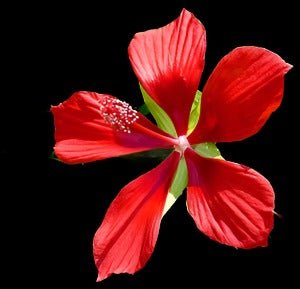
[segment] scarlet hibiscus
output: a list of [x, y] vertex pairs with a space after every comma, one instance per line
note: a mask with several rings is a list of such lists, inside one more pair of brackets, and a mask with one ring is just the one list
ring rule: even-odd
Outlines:
[[146, 103], [156, 119], [160, 128], [155, 126], [143, 116], [126, 103], [112, 96], [90, 92], [76, 92], [65, 102], [52, 108], [55, 121], [55, 153], [62, 162], [73, 164], [93, 161], [158, 148], [175, 148], [168, 158], [155, 168], [125, 186], [114, 200], [94, 238], [94, 256], [99, 273], [97, 281], [101, 281], [114, 273], [134, 273], [145, 265], [152, 253], [157, 239], [161, 220], [163, 215], [184, 189], [184, 179], [188, 170], [187, 201], [188, 211], [193, 218], [198, 228], [210, 238], [221, 243], [239, 248], [251, 248], [267, 245], [269, 235], [273, 227], [274, 193], [270, 183], [261, 175], [248, 167], [224, 160], [213, 143], [242, 140], [258, 132], [282, 100], [284, 75], [291, 67], [276, 54], [263, 48], [253, 47], [238, 47], [223, 58], [212, 73], [204, 87], [202, 96], [197, 90], [204, 65], [206, 43], [205, 28], [191, 13], [184, 9], [178, 19], [164, 27], [136, 34], [129, 46], [129, 55], [131, 63], [141, 85]]

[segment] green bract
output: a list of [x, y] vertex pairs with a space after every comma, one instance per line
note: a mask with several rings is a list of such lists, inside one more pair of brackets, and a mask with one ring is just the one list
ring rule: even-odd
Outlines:
[[200, 114], [201, 104], [201, 100], [202, 92], [198, 90], [197, 90], [191, 110], [189, 118], [188, 129], [188, 135], [194, 130], [199, 120]]
[[208, 158], [214, 158], [223, 159], [223, 158], [220, 153], [220, 152], [215, 143], [207, 142], [205, 143], [203, 143], [193, 146], [194, 150], [200, 154], [202, 156]]
[[162, 108], [151, 98], [141, 85], [140, 84], [141, 93], [142, 91], [143, 98], [148, 109], [149, 110], [156, 121], [157, 125], [159, 128], [175, 137], [177, 136], [177, 134], [174, 126], [170, 118]]

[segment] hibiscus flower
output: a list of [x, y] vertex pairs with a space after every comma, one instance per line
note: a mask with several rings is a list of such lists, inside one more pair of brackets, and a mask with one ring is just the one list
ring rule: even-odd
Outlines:
[[204, 87], [202, 95], [197, 89], [203, 69], [206, 46], [205, 28], [193, 14], [184, 9], [176, 20], [164, 27], [136, 34], [128, 47], [129, 57], [134, 71], [140, 83], [145, 102], [157, 122], [158, 127], [126, 103], [112, 96], [93, 92], [76, 92], [62, 104], [52, 107], [55, 123], [55, 155], [64, 162], [71, 164], [88, 162], [155, 149], [175, 149], [160, 165], [131, 182], [122, 189], [110, 206], [100, 227], [94, 236], [94, 259], [99, 272], [97, 281], [101, 281], [114, 273], [134, 273], [145, 265], [154, 250], [162, 218], [187, 185], [187, 209], [199, 229], [211, 239], [226, 245], [247, 249], [267, 245], [269, 235], [273, 227], [274, 207], [274, 192], [269, 182], [257, 172], [245, 166], [224, 160], [214, 143], [239, 141], [251, 136], [259, 131], [271, 114], [280, 105], [283, 95], [284, 74], [292, 67], [276, 54], [264, 48], [247, 46], [234, 49], [221, 60], [213, 71]]

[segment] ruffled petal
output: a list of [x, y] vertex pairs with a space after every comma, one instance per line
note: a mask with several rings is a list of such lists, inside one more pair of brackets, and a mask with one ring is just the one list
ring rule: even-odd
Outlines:
[[175, 171], [179, 161], [179, 153], [174, 152], [156, 168], [141, 176], [124, 187], [112, 203], [106, 214], [102, 224], [96, 233], [94, 239], [94, 254], [95, 262], [99, 272], [97, 281], [100, 281], [108, 277], [113, 273], [117, 274], [122, 273], [128, 273], [132, 274], [142, 268], [148, 260], [154, 249], [158, 235], [166, 199]]
[[236, 48], [222, 59], [216, 67], [207, 82], [204, 88], [202, 98], [200, 119], [196, 128], [189, 138], [190, 143], [211, 142], [226, 142], [242, 140], [258, 132], [268, 119], [272, 112], [278, 108], [282, 100], [284, 87], [284, 75], [292, 66], [284, 62], [282, 58], [276, 54], [263, 48], [249, 46]]
[[[94, 161], [117, 156], [129, 154], [157, 148], [172, 147], [174, 140], [155, 126], [142, 115], [136, 112], [138, 119], [132, 123], [129, 123], [130, 129], [130, 133], [115, 129], [108, 121], [103, 118], [104, 113], [100, 114], [100, 104], [106, 103], [102, 99], [109, 99], [117, 100], [114, 97], [93, 92], [76, 92], [67, 100], [57, 106], [52, 106], [51, 111], [53, 112], [55, 124], [55, 135], [56, 143], [54, 149], [56, 156], [61, 160], [66, 163], [74, 164]], [[120, 125], [124, 124], [121, 121]]]
[[131, 42], [129, 46], [129, 57], [133, 68], [141, 84], [145, 90], [165, 111], [171, 118], [179, 135], [183, 135], [187, 132], [190, 109], [196, 93], [204, 65], [204, 61], [206, 46], [206, 36], [205, 29], [198, 19], [191, 13], [184, 8], [177, 19], [166, 26], [159, 28], [136, 34]]
[[198, 228], [211, 239], [221, 243], [239, 248], [249, 249], [260, 246], [267, 246], [268, 242], [268, 237], [273, 227], [274, 193], [270, 183], [261, 175], [252, 169], [235, 163], [217, 159], [207, 159], [200, 156], [190, 149], [186, 149], [185, 155], [189, 173], [189, 180], [187, 192], [187, 204], [189, 213], [193, 218]]

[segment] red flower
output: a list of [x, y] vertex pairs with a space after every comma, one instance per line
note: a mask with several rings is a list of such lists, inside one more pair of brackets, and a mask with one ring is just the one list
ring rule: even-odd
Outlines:
[[152, 253], [157, 239], [160, 225], [169, 191], [180, 160], [186, 161], [188, 171], [187, 202], [188, 211], [193, 218], [198, 228], [210, 238], [221, 243], [240, 248], [250, 248], [267, 245], [267, 240], [273, 225], [274, 193], [270, 184], [262, 175], [247, 167], [221, 159], [204, 156], [193, 149], [195, 144], [210, 142], [230, 142], [244, 139], [258, 132], [282, 100], [284, 75], [291, 67], [276, 54], [263, 48], [253, 47], [238, 47], [221, 60], [209, 78], [203, 90], [200, 118], [195, 128], [189, 129], [189, 118], [204, 65], [204, 58], [206, 46], [205, 28], [188, 10], [183, 10], [179, 18], [165, 27], [136, 34], [129, 46], [129, 57], [134, 70], [142, 86], [151, 97], [170, 117], [176, 130], [176, 135], [172, 135], [156, 127], [143, 116], [126, 103], [111, 96], [89, 92], [77, 92], [68, 100], [52, 109], [55, 121], [55, 153], [62, 161], [72, 164], [93, 161], [158, 148], [175, 148], [174, 152], [157, 167], [133, 181], [123, 188], [109, 208], [102, 224], [96, 233], [94, 240], [94, 258], [99, 271], [98, 281], [105, 279], [113, 273], [134, 273], [145, 265]]

